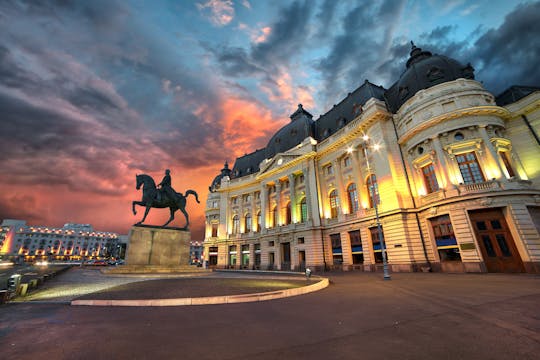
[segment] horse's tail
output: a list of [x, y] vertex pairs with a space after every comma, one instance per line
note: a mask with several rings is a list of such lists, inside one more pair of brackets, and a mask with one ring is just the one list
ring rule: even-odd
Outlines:
[[198, 194], [195, 191], [191, 190], [187, 190], [186, 193], [185, 197], [187, 198], [187, 196], [191, 194], [194, 195], [197, 202], [197, 203], [201, 203], [200, 202], [198, 198]]

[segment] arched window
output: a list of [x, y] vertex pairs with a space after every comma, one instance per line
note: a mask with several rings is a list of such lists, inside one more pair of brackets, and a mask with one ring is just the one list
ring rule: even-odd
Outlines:
[[376, 204], [380, 204], [380, 200], [377, 181], [375, 174], [370, 174], [372, 175], [369, 175], [366, 181], [367, 190], [369, 195], [369, 200], [370, 208], [371, 208]]
[[301, 217], [300, 221], [303, 223], [307, 221], [308, 216], [307, 213], [307, 204], [305, 196], [301, 201], [300, 203]]
[[238, 215], [234, 215], [233, 220], [232, 229], [232, 233], [233, 235], [238, 234], [239, 230], [239, 226], [240, 222], [239, 221], [239, 217]]
[[349, 209], [349, 213], [351, 214], [355, 213], [358, 209], [358, 200], [357, 189], [355, 183], [351, 183], [347, 188], [347, 193]]
[[247, 233], [251, 232], [252, 230], [252, 218], [250, 213], [249, 213], [245, 215], [245, 228], [244, 232]]
[[277, 206], [274, 206], [271, 211], [272, 223], [272, 227], [274, 227], [278, 226], [278, 217]]
[[331, 218], [337, 218], [338, 214], [339, 201], [337, 193], [337, 192], [334, 188], [329, 195], [330, 209], [331, 211], [330, 216], [331, 214]]
[[285, 224], [287, 224], [287, 225], [292, 223], [291, 208], [291, 204], [289, 201], [286, 205], [285, 210]]
[[257, 214], [257, 218], [256, 222], [257, 220], [256, 228], [257, 230], [255, 231], [260, 232], [261, 230], [261, 223], [262, 219], [261, 215], [261, 211], [258, 211]]

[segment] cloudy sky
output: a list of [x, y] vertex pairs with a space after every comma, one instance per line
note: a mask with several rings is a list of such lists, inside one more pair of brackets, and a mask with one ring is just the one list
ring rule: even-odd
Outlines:
[[[182, 193], [191, 188], [200, 194], [201, 205], [188, 198], [188, 210], [192, 218], [192, 239], [203, 239], [204, 207], [208, 187], [227, 159], [232, 166], [236, 157], [265, 146], [272, 134], [286, 123], [299, 102], [317, 118], [367, 79], [387, 88], [400, 77], [413, 40], [418, 47], [474, 65], [476, 78], [496, 95], [512, 84], [540, 85], [540, 2], [520, 1], [411, 0], [361, 1], [308, 0], [304, 1], [207, 0], [191, 1], [99, 1], [0, 1], [0, 218], [26, 219], [32, 225], [62, 226], [65, 222], [91, 223], [98, 230], [125, 233], [141, 217], [131, 215], [131, 201], [142, 197], [135, 187], [135, 173], [147, 173], [159, 181], [167, 167], [172, 171], [173, 187]], [[168, 210], [151, 210], [150, 223], [163, 223], [168, 217]], [[183, 226], [181, 215], [174, 225]]]

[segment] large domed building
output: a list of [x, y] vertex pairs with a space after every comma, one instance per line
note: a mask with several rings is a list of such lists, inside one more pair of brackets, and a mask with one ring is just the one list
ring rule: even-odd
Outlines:
[[257, 269], [302, 270], [306, 268], [378, 271], [386, 261], [391, 271], [495, 272], [540, 272], [540, 138], [540, 87], [513, 86], [496, 97], [475, 80], [473, 66], [423, 50], [413, 44], [404, 72], [388, 90], [367, 81], [316, 120], [301, 104], [290, 117], [290, 122], [274, 134], [265, 147], [237, 159], [231, 171], [226, 165], [210, 186], [206, 211], [205, 261], [212, 267]]

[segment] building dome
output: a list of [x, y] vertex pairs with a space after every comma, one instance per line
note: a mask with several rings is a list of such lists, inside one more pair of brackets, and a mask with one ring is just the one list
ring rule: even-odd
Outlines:
[[224, 168], [222, 169], [220, 174], [215, 177], [210, 187], [209, 188], [210, 192], [214, 192], [218, 189], [220, 188], [222, 178], [226, 176], [230, 178], [231, 174], [231, 171], [228, 166], [228, 162], [226, 161], [224, 165]]
[[469, 64], [464, 66], [454, 59], [437, 54], [433, 55], [428, 51], [424, 51], [416, 46], [411, 42], [412, 46], [410, 57], [407, 61], [406, 66], [407, 68], [398, 81], [387, 91], [386, 96], [387, 102], [390, 109], [395, 114], [402, 105], [419, 91], [446, 82], [452, 81], [459, 78], [474, 79], [474, 68]]
[[313, 124], [312, 115], [303, 108], [302, 104], [299, 104], [297, 110], [290, 116], [291, 122], [279, 130], [270, 140], [265, 149], [265, 154], [266, 158], [271, 158], [278, 154], [286, 151], [301, 143], [306, 138], [313, 135]]

